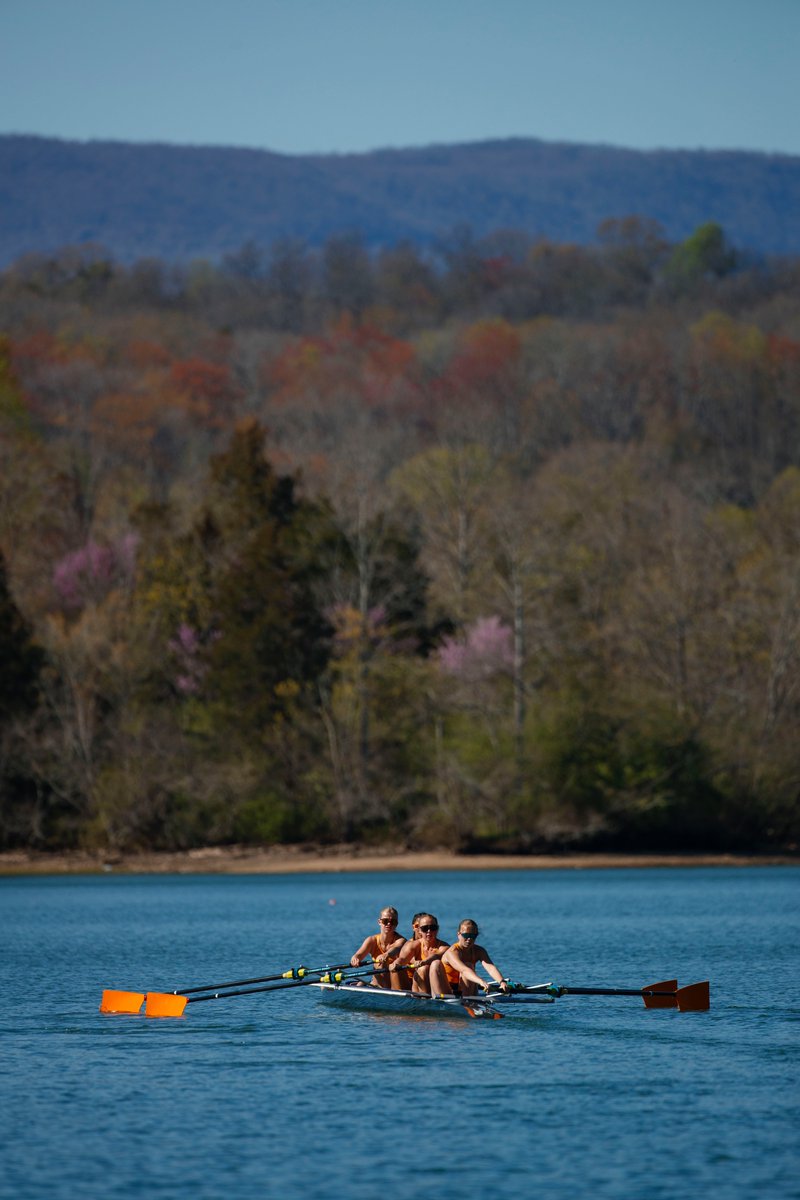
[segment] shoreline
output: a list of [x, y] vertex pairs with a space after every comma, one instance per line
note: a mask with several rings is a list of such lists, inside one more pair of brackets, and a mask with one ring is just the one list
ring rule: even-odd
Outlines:
[[633, 854], [595, 853], [512, 855], [458, 855], [444, 848], [432, 851], [380, 851], [347, 846], [326, 848], [225, 846], [174, 852], [145, 852], [137, 854], [93, 854], [78, 851], [55, 853], [28, 851], [0, 852], [0, 876], [175, 874], [276, 874], [508, 870], [563, 870], [698, 867], [738, 867], [796, 865], [799, 859], [789, 854], [744, 855], [730, 854]]

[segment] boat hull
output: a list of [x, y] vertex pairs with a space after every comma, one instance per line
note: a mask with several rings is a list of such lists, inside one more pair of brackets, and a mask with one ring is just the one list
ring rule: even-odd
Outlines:
[[452, 997], [434, 997], [403, 991], [383, 989], [369, 985], [319, 983], [311, 984], [320, 1000], [327, 1005], [357, 1011], [403, 1015], [442, 1017], [460, 1019], [495, 1018], [517, 1006], [516, 1011], [533, 1004], [553, 1004], [553, 998], [545, 995], [535, 995], [494, 993], [489, 996], [464, 998]]

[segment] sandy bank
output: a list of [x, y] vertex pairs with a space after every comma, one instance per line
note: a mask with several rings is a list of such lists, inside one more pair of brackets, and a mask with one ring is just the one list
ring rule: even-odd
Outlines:
[[344, 846], [323, 849], [298, 847], [263, 848], [228, 846], [183, 851], [100, 856], [81, 852], [50, 854], [24, 851], [0, 853], [0, 875], [213, 873], [218, 874], [246, 874], [349, 873], [387, 871], [520, 870], [636, 868], [775, 865], [797, 863], [798, 859], [783, 855], [759, 856], [655, 854], [651, 855], [595, 854], [510, 856], [490, 855], [458, 855], [444, 849], [424, 852], [392, 851], [381, 852]]

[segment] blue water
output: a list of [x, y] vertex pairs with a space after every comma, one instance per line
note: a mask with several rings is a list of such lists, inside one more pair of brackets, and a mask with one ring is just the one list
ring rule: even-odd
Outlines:
[[[595, 1198], [661, 1198], [704, 1193], [716, 1200], [800, 1197], [800, 1044], [800, 869], [776, 868], [358, 875], [107, 877], [0, 879], [0, 1198], [16, 1199], [329, 1197], [426, 1199], [483, 1191], [510, 1200], [555, 1191]], [[648, 1011], [634, 998], [570, 997], [492, 1022], [350, 1013], [324, 1007], [307, 988], [193, 1005], [179, 1021], [100, 1015], [98, 1006], [104, 986], [157, 991], [348, 959], [386, 903], [398, 906], [403, 930], [416, 909], [431, 908], [449, 936], [465, 915], [478, 919], [482, 939], [506, 974], [530, 983], [553, 979], [565, 985], [639, 986], [676, 975], [682, 984], [711, 978], [711, 1012]]]

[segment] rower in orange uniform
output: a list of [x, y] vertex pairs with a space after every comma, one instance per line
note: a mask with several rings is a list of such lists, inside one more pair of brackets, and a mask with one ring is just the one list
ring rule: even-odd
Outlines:
[[412, 992], [430, 995], [429, 975], [433, 965], [449, 947], [447, 942], [438, 937], [439, 926], [437, 918], [428, 912], [419, 915], [418, 936], [405, 943], [391, 968], [393, 974], [404, 973], [403, 968], [408, 965], [413, 967], [413, 975]]
[[[408, 991], [412, 990], [413, 984], [413, 970], [407, 967], [398, 970], [394, 966], [392, 977], [392, 987], [398, 990], [404, 990]], [[419, 940], [420, 936], [419, 929], [420, 920], [425, 914], [419, 912], [414, 914], [411, 924], [412, 932], [410, 941]]]
[[[352, 966], [359, 966], [367, 956], [371, 957], [375, 965], [379, 967], [387, 964], [390, 957], [395, 955], [406, 942], [406, 938], [397, 932], [399, 917], [397, 910], [392, 905], [381, 910], [378, 920], [380, 932], [368, 936], [350, 960]], [[401, 990], [403, 985], [402, 976], [385, 970], [375, 973], [370, 982], [375, 986]]]
[[491, 982], [481, 978], [474, 969], [478, 964], [482, 965], [493, 980], [501, 985], [501, 990], [508, 992], [509, 987], [485, 948], [475, 943], [479, 932], [476, 922], [466, 919], [459, 923], [458, 939], [441, 957], [431, 965], [429, 981], [432, 996], [453, 994], [465, 996], [474, 995], [479, 987], [487, 991]]

